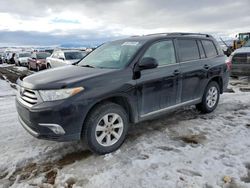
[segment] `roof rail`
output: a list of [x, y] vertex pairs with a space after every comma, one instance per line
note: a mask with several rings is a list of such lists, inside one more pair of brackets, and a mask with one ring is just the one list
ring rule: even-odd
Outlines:
[[187, 35], [192, 36], [199, 36], [212, 37], [212, 36], [208, 34], [196, 33], [186, 33], [178, 32], [175, 32], [171, 33], [158, 33], [145, 35], [148, 36], [159, 35], [174, 36], [183, 36]]

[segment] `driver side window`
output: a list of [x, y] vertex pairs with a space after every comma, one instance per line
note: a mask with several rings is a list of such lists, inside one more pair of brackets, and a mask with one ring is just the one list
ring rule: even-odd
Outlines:
[[155, 43], [148, 48], [143, 57], [143, 58], [148, 57], [150, 57], [156, 59], [160, 67], [161, 66], [177, 63], [176, 62], [176, 60], [174, 46], [172, 40], [166, 40], [168, 41], [163, 41]]

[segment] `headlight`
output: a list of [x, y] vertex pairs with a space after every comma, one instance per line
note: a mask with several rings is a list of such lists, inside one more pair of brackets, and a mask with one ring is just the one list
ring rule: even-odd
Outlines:
[[74, 88], [65, 89], [51, 90], [40, 90], [39, 93], [43, 101], [52, 101], [64, 99], [72, 96], [84, 90], [84, 88], [82, 87], [78, 87]]

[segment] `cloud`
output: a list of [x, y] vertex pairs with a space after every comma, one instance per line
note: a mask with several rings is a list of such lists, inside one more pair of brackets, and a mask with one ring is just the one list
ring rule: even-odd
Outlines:
[[0, 31], [0, 41], [1, 41], [0, 45], [2, 46], [7, 45], [7, 46], [12, 45], [19, 45], [17, 46], [28, 45], [48, 46], [57, 45], [68, 45], [75, 46], [73, 45], [84, 46], [96, 46], [105, 42], [112, 40], [118, 39], [121, 37], [107, 37], [91, 31], [89, 32], [86, 31], [84, 36], [80, 35], [74, 35], [70, 34], [64, 35], [54, 35], [50, 33], [40, 32], [15, 31]]
[[[51, 32], [55, 35], [77, 35], [79, 34], [96, 38], [96, 35], [101, 35], [109, 38], [126, 35], [130, 35], [145, 34], [159, 32], [173, 32], [177, 31], [186, 32], [199, 32], [210, 33], [222, 36], [233, 36], [239, 32], [250, 31], [250, 27], [249, 23], [250, 19], [250, 0], [244, 0], [239, 1], [231, 0], [187, 0], [189, 1], [177, 0], [173, 1], [167, 0], [104, 0], [55, 0], [51, 1], [47, 0], [40, 1], [30, 0], [22, 1], [16, 0], [0, 1], [0, 12], [6, 17], [1, 16], [0, 30], [18, 31]], [[95, 35], [89, 35], [90, 31]]]

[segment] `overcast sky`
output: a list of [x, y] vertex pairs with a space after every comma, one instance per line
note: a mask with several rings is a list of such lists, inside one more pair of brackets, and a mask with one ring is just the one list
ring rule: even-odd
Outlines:
[[105, 41], [132, 35], [138, 35], [159, 32], [202, 32], [214, 34], [216, 36], [229, 37], [233, 37], [236, 33], [250, 31], [250, 0], [199, 0], [158, 0], [22, 0], [0, 0], [0, 44], [25, 45], [52, 45], [72, 43], [85, 43], [93, 44], [100, 43]]

